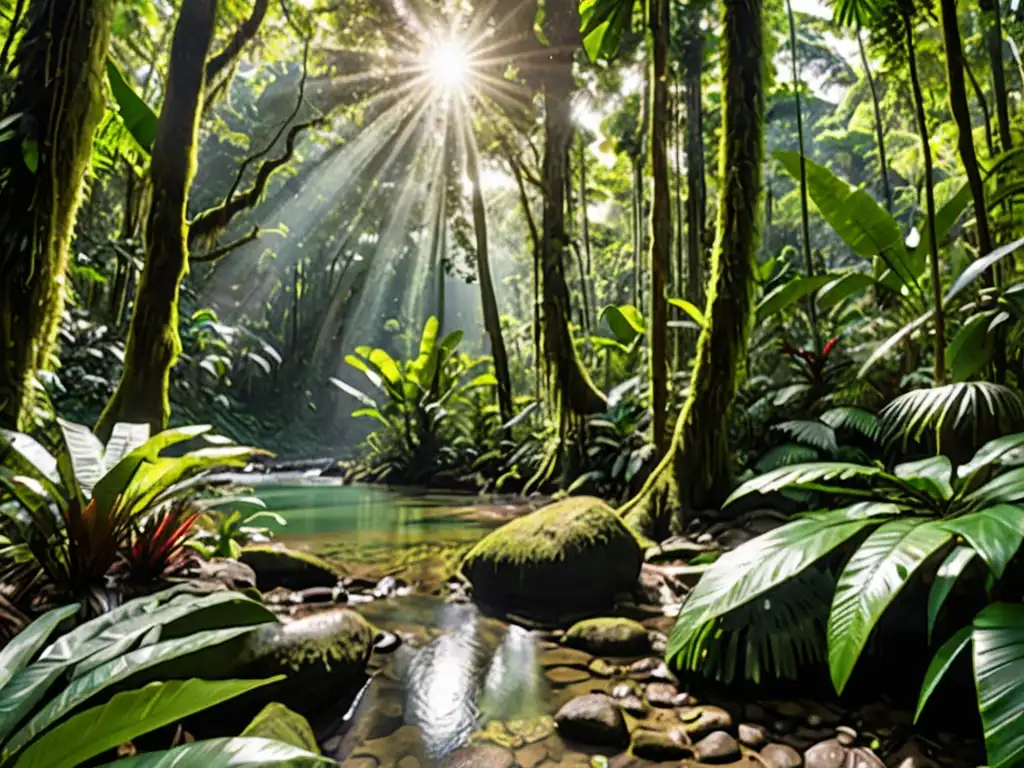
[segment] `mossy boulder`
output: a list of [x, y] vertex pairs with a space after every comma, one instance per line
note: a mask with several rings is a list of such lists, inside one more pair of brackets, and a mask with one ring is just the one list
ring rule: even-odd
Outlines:
[[642, 562], [642, 551], [635, 537], [610, 506], [595, 498], [577, 497], [556, 502], [508, 523], [481, 540], [464, 558], [460, 570], [473, 586], [475, 599], [501, 607], [548, 612], [567, 608], [578, 609], [594, 608], [610, 605], [616, 593], [632, 591], [636, 585]]
[[622, 618], [596, 618], [578, 622], [567, 631], [562, 640], [567, 645], [597, 656], [628, 657], [642, 655], [650, 651], [650, 642], [646, 629], [636, 621]]
[[265, 592], [281, 587], [291, 590], [300, 590], [316, 587], [332, 587], [338, 582], [339, 572], [327, 562], [313, 555], [280, 547], [268, 546], [251, 546], [244, 549], [240, 557], [240, 561], [251, 568], [256, 574], [256, 583], [259, 589]]

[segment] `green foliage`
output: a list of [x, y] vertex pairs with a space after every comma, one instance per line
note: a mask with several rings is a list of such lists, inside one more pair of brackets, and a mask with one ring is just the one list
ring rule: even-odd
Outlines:
[[[105, 756], [115, 747], [276, 680], [207, 680], [174, 678], [172, 662], [187, 657], [194, 665], [202, 654], [244, 637], [261, 625], [277, 621], [263, 606], [233, 592], [207, 593], [185, 585], [125, 603], [106, 615], [84, 623], [53, 639], [53, 633], [79, 611], [78, 604], [55, 609], [41, 616], [0, 653], [0, 765], [25, 767], [70, 768]], [[232, 752], [217, 740], [205, 743], [212, 761]], [[131, 688], [132, 680], [149, 674], [166, 678], [139, 688]], [[264, 741], [264, 758], [273, 758], [281, 744]]]
[[259, 450], [227, 444], [199, 448], [175, 457], [163, 455], [168, 448], [196, 439], [208, 432], [210, 427], [198, 426], [167, 430], [151, 437], [145, 425], [117, 424], [107, 445], [103, 446], [87, 427], [60, 420], [62, 451], [56, 458], [30, 436], [3, 430], [0, 435], [3, 464], [0, 468], [0, 485], [5, 495], [5, 528], [11, 543], [3, 558], [4, 579], [25, 583], [43, 582], [63, 595], [85, 596], [97, 591], [123, 554], [135, 576], [153, 578], [176, 559], [195, 517], [182, 503], [202, 489], [201, 476], [210, 469], [226, 466], [244, 466]]

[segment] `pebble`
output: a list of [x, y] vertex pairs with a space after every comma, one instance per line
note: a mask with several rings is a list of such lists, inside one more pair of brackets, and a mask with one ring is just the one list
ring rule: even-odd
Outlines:
[[804, 762], [807, 768], [841, 768], [844, 764], [849, 750], [835, 739], [829, 739], [807, 749], [804, 754]]
[[760, 751], [760, 755], [769, 768], [800, 768], [803, 764], [803, 759], [798, 751], [786, 745], [776, 744], [769, 744]]
[[714, 731], [731, 728], [733, 724], [732, 716], [725, 710], [719, 707], [711, 706], [702, 706], [698, 707], [687, 707], [680, 710], [680, 717], [684, 724], [684, 729], [691, 738], [696, 740], [704, 737]]
[[624, 698], [635, 695], [637, 692], [637, 688], [628, 682], [617, 683], [611, 690], [610, 695], [614, 698]]
[[848, 726], [838, 726], [836, 729], [836, 739], [842, 746], [851, 746], [856, 741], [858, 734], [856, 730]]
[[665, 682], [652, 682], [647, 687], [645, 693], [645, 697], [648, 703], [656, 707], [673, 707], [676, 698], [679, 692], [673, 684]]
[[545, 672], [546, 677], [553, 683], [557, 685], [567, 685], [575, 683], [583, 682], [590, 679], [590, 675], [584, 670], [573, 667], [559, 666], [547, 669]]
[[604, 678], [609, 678], [619, 674], [621, 668], [611, 663], [604, 659], [599, 658], [595, 658], [588, 664], [588, 669], [593, 676]]
[[723, 730], [718, 730], [712, 732], [696, 743], [695, 750], [699, 760], [708, 763], [724, 763], [731, 762], [739, 757], [741, 752], [739, 744], [733, 737]]
[[632, 734], [632, 753], [637, 757], [653, 761], [664, 761], [677, 760], [692, 757], [694, 751], [688, 744], [688, 739], [678, 728], [668, 731], [639, 728]]
[[518, 764], [511, 753], [496, 745], [488, 744], [475, 744], [463, 747], [446, 756], [441, 763], [441, 768], [513, 768]]
[[856, 747], [849, 750], [844, 764], [844, 768], [886, 768], [885, 763], [869, 749], [864, 747]]
[[636, 717], [641, 718], [646, 717], [648, 711], [648, 707], [640, 697], [631, 693], [630, 695], [616, 699], [617, 705], [624, 711]]
[[738, 727], [738, 736], [740, 743], [753, 749], [758, 749], [767, 742], [769, 733], [766, 728], [760, 724], [742, 723]]

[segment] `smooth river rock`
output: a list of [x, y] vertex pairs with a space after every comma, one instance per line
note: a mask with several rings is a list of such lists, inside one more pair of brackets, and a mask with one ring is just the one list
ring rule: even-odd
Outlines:
[[565, 738], [588, 744], [617, 747], [626, 747], [629, 742], [629, 734], [622, 713], [613, 699], [605, 694], [587, 694], [568, 701], [555, 715], [555, 722], [560, 734]]
[[718, 730], [709, 734], [695, 744], [695, 749], [698, 759], [703, 762], [717, 764], [731, 762], [739, 758], [741, 752], [739, 743], [727, 732]]

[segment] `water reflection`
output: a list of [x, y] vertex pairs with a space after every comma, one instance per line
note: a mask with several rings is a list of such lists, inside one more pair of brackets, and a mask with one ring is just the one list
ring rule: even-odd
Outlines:
[[503, 721], [533, 717], [546, 712], [547, 692], [538, 660], [536, 641], [530, 632], [482, 616], [473, 604], [448, 604], [436, 599], [410, 596], [366, 605], [367, 618], [382, 627], [399, 631], [411, 625], [430, 628], [438, 635], [422, 646], [404, 645], [390, 659], [391, 674], [399, 680], [404, 692], [404, 722], [420, 729], [425, 750], [432, 758], [438, 758], [467, 743], [471, 734], [493, 720]]

